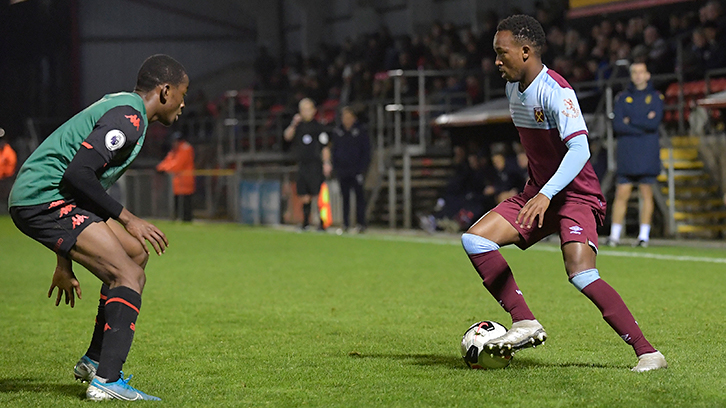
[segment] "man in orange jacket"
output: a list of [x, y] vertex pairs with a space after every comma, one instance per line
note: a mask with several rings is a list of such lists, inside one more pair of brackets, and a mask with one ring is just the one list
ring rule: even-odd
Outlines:
[[13, 183], [9, 180], [5, 180], [13, 176], [15, 172], [17, 161], [17, 155], [10, 145], [6, 142], [4, 129], [0, 128], [0, 208], [0, 212], [5, 213], [7, 212], [7, 200], [11, 184]]
[[173, 192], [175, 196], [175, 213], [176, 217], [181, 216], [182, 220], [186, 222], [192, 221], [192, 196], [195, 192], [194, 165], [194, 148], [184, 138], [183, 134], [178, 131], [172, 134], [173, 144], [172, 148], [162, 162], [157, 165], [156, 169], [161, 172], [165, 172], [173, 174]]

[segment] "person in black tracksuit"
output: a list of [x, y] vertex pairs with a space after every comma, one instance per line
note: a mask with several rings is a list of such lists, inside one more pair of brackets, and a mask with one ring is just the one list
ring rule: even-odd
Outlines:
[[646, 64], [636, 62], [630, 66], [631, 82], [629, 87], [618, 95], [615, 101], [613, 111], [613, 129], [617, 138], [617, 183], [615, 200], [613, 206], [611, 232], [606, 244], [616, 246], [619, 242], [624, 223], [627, 205], [632, 190], [633, 184], [637, 184], [642, 201], [640, 212], [640, 228], [636, 246], [648, 246], [654, 204], [652, 187], [661, 171], [659, 133], [658, 129], [663, 117], [663, 95], [656, 91], [649, 82], [650, 76]]
[[[321, 124], [315, 119], [316, 109], [314, 102], [308, 98], [304, 98], [299, 103], [299, 113], [295, 115], [291, 123], [284, 131], [285, 140], [292, 143], [299, 165], [297, 184], [297, 193], [303, 204], [303, 217], [302, 230], [308, 229], [312, 200], [318, 196], [322, 184], [326, 177], [330, 176], [332, 166], [330, 156], [328, 128]], [[325, 230], [321, 223], [318, 229]]]
[[348, 230], [350, 224], [349, 220], [350, 208], [350, 191], [355, 190], [357, 227], [361, 233], [367, 226], [365, 217], [366, 205], [363, 187], [364, 180], [370, 160], [370, 142], [367, 132], [360, 126], [355, 113], [350, 107], [344, 107], [341, 111], [342, 125], [336, 128], [332, 139], [332, 152], [333, 166], [339, 180], [343, 199], [343, 216], [344, 230]]

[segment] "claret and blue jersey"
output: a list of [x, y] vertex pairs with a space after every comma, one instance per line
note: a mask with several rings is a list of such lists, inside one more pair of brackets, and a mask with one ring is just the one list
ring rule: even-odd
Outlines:
[[[580, 135], [588, 136], [588, 131], [575, 92], [566, 80], [554, 71], [544, 67], [524, 92], [519, 92], [519, 82], [511, 82], [506, 84], [506, 93], [513, 122], [518, 131], [529, 162], [530, 179], [525, 188], [525, 194], [529, 193], [533, 196], [544, 187], [557, 171], [568, 151], [567, 142]], [[558, 196], [585, 202], [604, 212], [605, 202], [598, 179], [588, 160], [581, 169], [569, 169], [578, 173], [570, 183], [562, 187]]]

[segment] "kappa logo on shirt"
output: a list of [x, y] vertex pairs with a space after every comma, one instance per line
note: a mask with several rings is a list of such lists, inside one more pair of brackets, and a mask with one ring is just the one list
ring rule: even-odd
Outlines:
[[52, 209], [52, 208], [56, 207], [65, 203], [65, 200], [56, 200], [58, 201], [51, 202], [48, 208], [48, 209]]
[[540, 107], [535, 107], [533, 108], [534, 112], [534, 117], [536, 122], [539, 123], [543, 123], [545, 120], [545, 116], [542, 108]]
[[561, 111], [562, 114], [570, 118], [578, 118], [580, 113], [578, 108], [576, 107], [575, 106], [573, 102], [570, 98], [567, 98], [563, 100], [564, 106], [565, 104], [565, 109]]
[[576, 225], [574, 226], [569, 227], [570, 233], [571, 234], [581, 235], [582, 231], [585, 230], [581, 227]]
[[74, 229], [84, 223], [89, 217], [85, 215], [77, 214], [72, 217], [72, 223], [73, 229]]
[[125, 118], [129, 119], [129, 120], [134, 127], [135, 125], [135, 127], [137, 131], [140, 129], [140, 120], [137, 115], [125, 115]]
[[312, 136], [309, 134], [305, 134], [304, 136], [303, 134], [302, 140], [303, 144], [308, 145], [311, 143], [312, 143]]
[[61, 218], [67, 215], [75, 208], [76, 208], [76, 205], [72, 204], [68, 204], [60, 209], [59, 214], [59, 218]]

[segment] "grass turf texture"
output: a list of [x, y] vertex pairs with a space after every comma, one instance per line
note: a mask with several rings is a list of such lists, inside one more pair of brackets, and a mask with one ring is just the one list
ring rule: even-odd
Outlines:
[[[666, 355], [671, 368], [641, 375], [628, 370], [637, 361], [632, 351], [601, 318], [597, 308], [567, 282], [557, 246], [541, 244], [525, 252], [507, 248], [503, 250], [532, 309], [551, 336], [544, 347], [518, 352], [508, 369], [485, 371], [467, 369], [459, 354], [459, 340], [466, 329], [477, 320], [491, 319], [510, 325], [509, 318], [484, 289], [459, 244], [453, 238], [425, 239], [385, 235], [343, 236], [249, 228], [231, 224], [187, 225], [157, 222], [170, 238], [171, 246], [164, 256], [152, 255], [147, 270], [148, 277], [136, 338], [124, 371], [135, 376], [131, 384], [173, 406], [471, 406], [505, 407], [724, 406], [726, 381], [723, 272], [724, 251], [675, 247], [604, 250], [597, 261], [602, 276], [620, 292], [654, 345]], [[77, 264], [74, 269], [84, 291], [74, 310], [63, 304], [57, 308], [45, 297], [55, 263], [54, 254], [17, 232], [8, 217], [0, 217], [0, 287], [4, 288], [0, 308], [0, 406], [84, 406], [85, 387], [73, 381], [72, 367], [88, 346], [98, 298], [99, 281]], [[622, 256], [633, 252], [655, 254], [662, 260]], [[677, 257], [700, 257], [706, 261], [681, 260]]]

